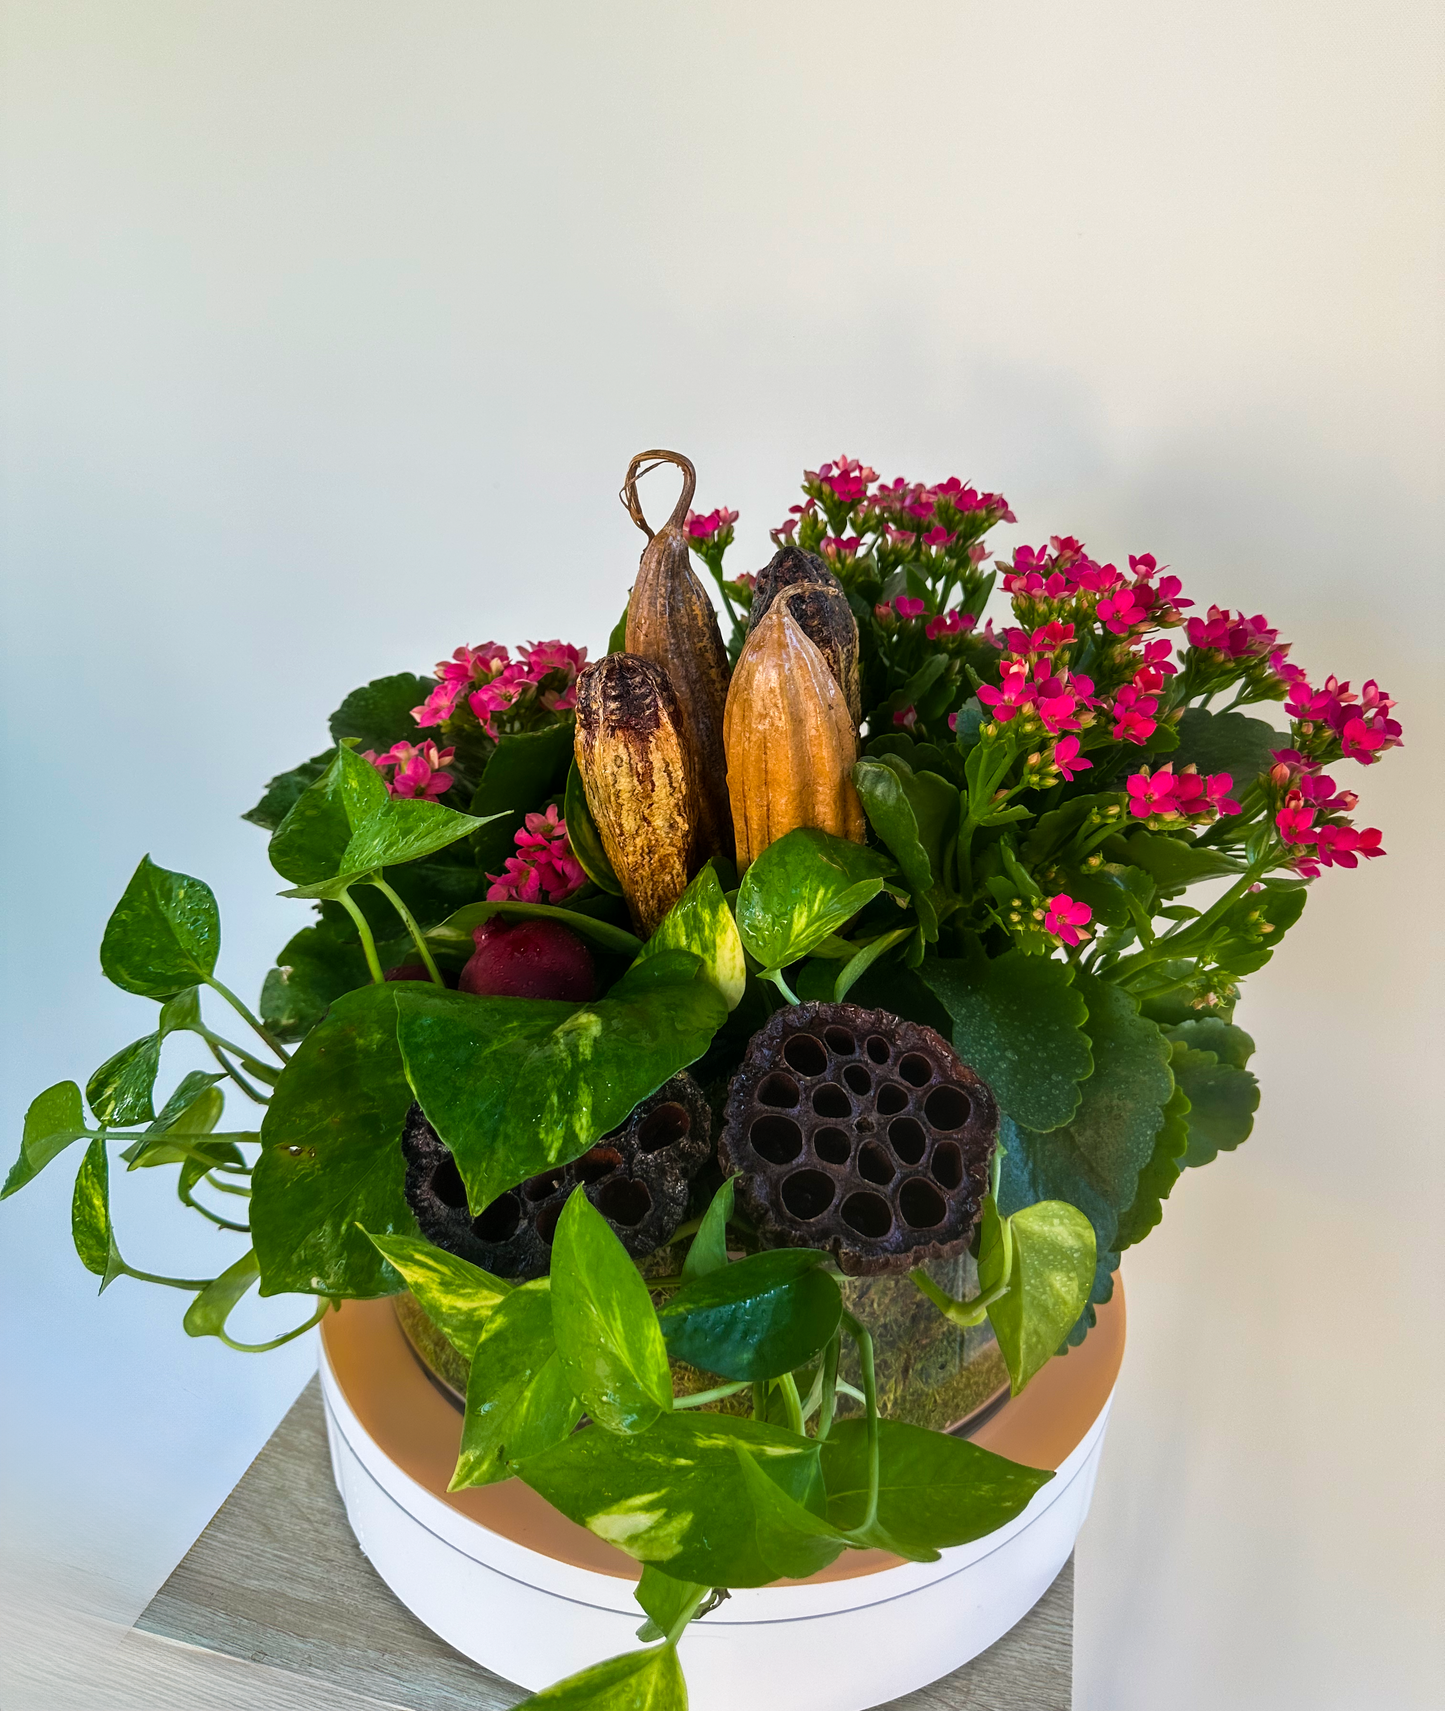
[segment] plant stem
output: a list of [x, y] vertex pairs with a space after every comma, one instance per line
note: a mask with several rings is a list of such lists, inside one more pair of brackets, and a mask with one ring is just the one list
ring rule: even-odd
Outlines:
[[445, 988], [445, 982], [438, 969], [419, 926], [403, 901], [390, 885], [378, 875], [372, 878], [371, 882], [392, 904], [402, 919], [419, 953], [433, 983]]
[[786, 983], [781, 968], [764, 971], [762, 978], [772, 982], [790, 1004], [796, 1005], [800, 1002], [797, 996]]
[[674, 1410], [678, 1410], [698, 1407], [727, 1398], [740, 1392], [748, 1387], [748, 1380], [723, 1385], [707, 1390], [675, 1398], [673, 1404]]
[[246, 1096], [256, 1103], [264, 1106], [269, 1103], [268, 1098], [259, 1092], [246, 1080], [212, 1040], [207, 1036], [207, 1045], [213, 1056], [230, 1078], [234, 1080]]
[[755, 1380], [752, 1385], [753, 1393], [753, 1407], [752, 1416], [754, 1420], [767, 1421], [768, 1380]]
[[714, 1589], [702, 1588], [697, 1597], [679, 1616], [666, 1636], [666, 1645], [675, 1648], [686, 1629], [697, 1613], [700, 1605], [712, 1597]]
[[239, 998], [213, 976], [204, 976], [205, 983], [218, 992], [241, 1015], [268, 1047], [284, 1064], [290, 1062], [290, 1055], [271, 1035], [261, 1022]]
[[804, 1435], [804, 1430], [800, 1398], [795, 1381], [791, 1372], [772, 1382], [782, 1395], [787, 1415], [787, 1427], [799, 1435]]
[[318, 1324], [333, 1304], [329, 1299], [322, 1299], [319, 1304], [316, 1313], [305, 1323], [284, 1334], [264, 1343], [250, 1344], [234, 1340], [222, 1329], [214, 1333], [228, 1347], [239, 1352], [264, 1353], [290, 1342]]
[[825, 1441], [831, 1431], [836, 1407], [837, 1377], [841, 1343], [841, 1334], [835, 1334], [824, 1352], [821, 1376], [822, 1384], [819, 1414], [816, 1436], [818, 1442]]
[[137, 1280], [191, 1292], [198, 1292], [208, 1288], [216, 1279], [193, 1280], [174, 1278], [139, 1271], [123, 1263], [124, 1267], [124, 1274]]
[[864, 1519], [854, 1534], [866, 1534], [873, 1528], [877, 1519], [880, 1475], [879, 1460], [879, 1419], [877, 1405], [873, 1342], [870, 1334], [861, 1322], [845, 1311], [842, 1320], [842, 1327], [854, 1341], [857, 1348], [863, 1384], [866, 1412], [869, 1479], [867, 1506]]
[[384, 979], [371, 930], [358, 906], [351, 897], [348, 889], [343, 889], [338, 895], [338, 899], [350, 914], [357, 929], [373, 984], [384, 984]]
[[195, 1030], [210, 1045], [232, 1055], [258, 1080], [273, 1086], [279, 1078], [279, 1072], [272, 1066], [265, 1064], [248, 1053], [245, 1049], [202, 1026]]

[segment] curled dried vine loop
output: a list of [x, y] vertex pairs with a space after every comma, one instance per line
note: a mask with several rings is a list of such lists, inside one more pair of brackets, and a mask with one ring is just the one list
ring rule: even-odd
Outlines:
[[679, 467], [683, 474], [683, 489], [666, 526], [681, 527], [690, 508], [695, 489], [696, 476], [693, 463], [684, 455], [675, 451], [656, 449], [636, 454], [631, 460], [619, 497], [635, 524], [652, 540], [655, 533], [645, 518], [637, 491], [637, 482], [644, 475], [667, 462]]

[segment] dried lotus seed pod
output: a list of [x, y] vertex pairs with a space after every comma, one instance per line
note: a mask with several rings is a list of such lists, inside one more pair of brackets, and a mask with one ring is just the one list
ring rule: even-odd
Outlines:
[[823, 655], [835, 680], [843, 691], [855, 733], [861, 719], [861, 702], [858, 659], [859, 641], [856, 619], [840, 586], [830, 587], [815, 583], [798, 583], [782, 589], [776, 597], [776, 605], [784, 608]]
[[802, 583], [831, 588], [843, 593], [841, 583], [818, 556], [793, 545], [784, 545], [763, 569], [757, 573], [749, 607], [749, 632], [756, 628], [766, 615], [773, 601], [782, 590]]
[[408, 1113], [401, 1142], [407, 1166], [404, 1191], [425, 1239], [499, 1277], [528, 1279], [548, 1273], [555, 1227], [567, 1200], [579, 1181], [633, 1258], [642, 1258], [667, 1242], [687, 1215], [691, 1180], [710, 1157], [711, 1112], [699, 1087], [684, 1071], [638, 1105], [626, 1122], [573, 1162], [545, 1171], [504, 1192], [473, 1217], [455, 1159], [415, 1103]]
[[830, 1250], [848, 1275], [899, 1274], [927, 1261], [957, 1256], [969, 1241], [986, 1191], [999, 1116], [989, 1088], [933, 1029], [885, 1013], [845, 1004], [806, 1003], [781, 1009], [754, 1038], [730, 1087], [718, 1151], [724, 1172], [739, 1172], [738, 1203], [766, 1246], [808, 1246]]

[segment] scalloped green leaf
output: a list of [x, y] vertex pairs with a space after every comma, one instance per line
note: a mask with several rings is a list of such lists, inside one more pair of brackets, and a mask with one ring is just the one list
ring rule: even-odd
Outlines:
[[1162, 1204], [1168, 1197], [1184, 1168], [1184, 1155], [1189, 1143], [1188, 1119], [1190, 1103], [1182, 1088], [1176, 1085], [1164, 1109], [1163, 1118], [1150, 1160], [1141, 1170], [1133, 1202], [1120, 1214], [1115, 1241], [1119, 1253], [1142, 1240], [1162, 1221]]

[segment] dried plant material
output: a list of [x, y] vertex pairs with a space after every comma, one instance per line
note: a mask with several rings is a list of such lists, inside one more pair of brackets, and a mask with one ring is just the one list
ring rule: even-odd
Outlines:
[[638, 932], [648, 938], [688, 885], [695, 837], [696, 813], [690, 761], [677, 702], [664, 671], [648, 660], [626, 653], [609, 655], [585, 668], [578, 678], [575, 755], [587, 802]]
[[835, 680], [843, 691], [855, 734], [861, 719], [861, 704], [858, 660], [859, 642], [857, 622], [841, 586], [810, 582], [790, 584], [775, 595], [775, 605], [784, 608], [823, 654]]
[[[692, 568], [684, 521], [694, 492], [695, 472], [688, 458], [671, 451], [648, 451], [633, 457], [621, 496], [636, 524], [650, 536], [629, 601], [626, 625], [626, 651], [659, 665], [674, 689], [692, 766], [696, 810], [694, 868], [716, 854], [731, 854], [732, 840], [727, 798], [723, 722], [728, 683], [727, 655], [712, 603]], [[669, 520], [654, 535], [642, 512], [636, 489], [638, 477], [661, 462], [672, 462], [684, 471], [684, 488]]]
[[959, 1255], [971, 1236], [986, 1191], [998, 1122], [997, 1106], [989, 1089], [932, 1028], [849, 1004], [808, 1003], [780, 1010], [754, 1038], [729, 1090], [718, 1154], [723, 1170], [740, 1173], [737, 1198], [765, 1245], [828, 1248], [849, 1275], [899, 1274], [927, 1261]]
[[844, 696], [824, 656], [789, 613], [786, 604], [779, 602], [747, 640], [733, 677], [726, 708], [727, 775], [740, 873], [773, 841], [800, 826], [809, 826], [862, 843], [866, 837], [862, 808], [850, 776], [857, 754], [856, 731]]
[[831, 588], [843, 593], [841, 583], [818, 556], [793, 545], [784, 545], [756, 576], [749, 609], [749, 631], [755, 629], [769, 611], [774, 600], [781, 591], [801, 583]]

